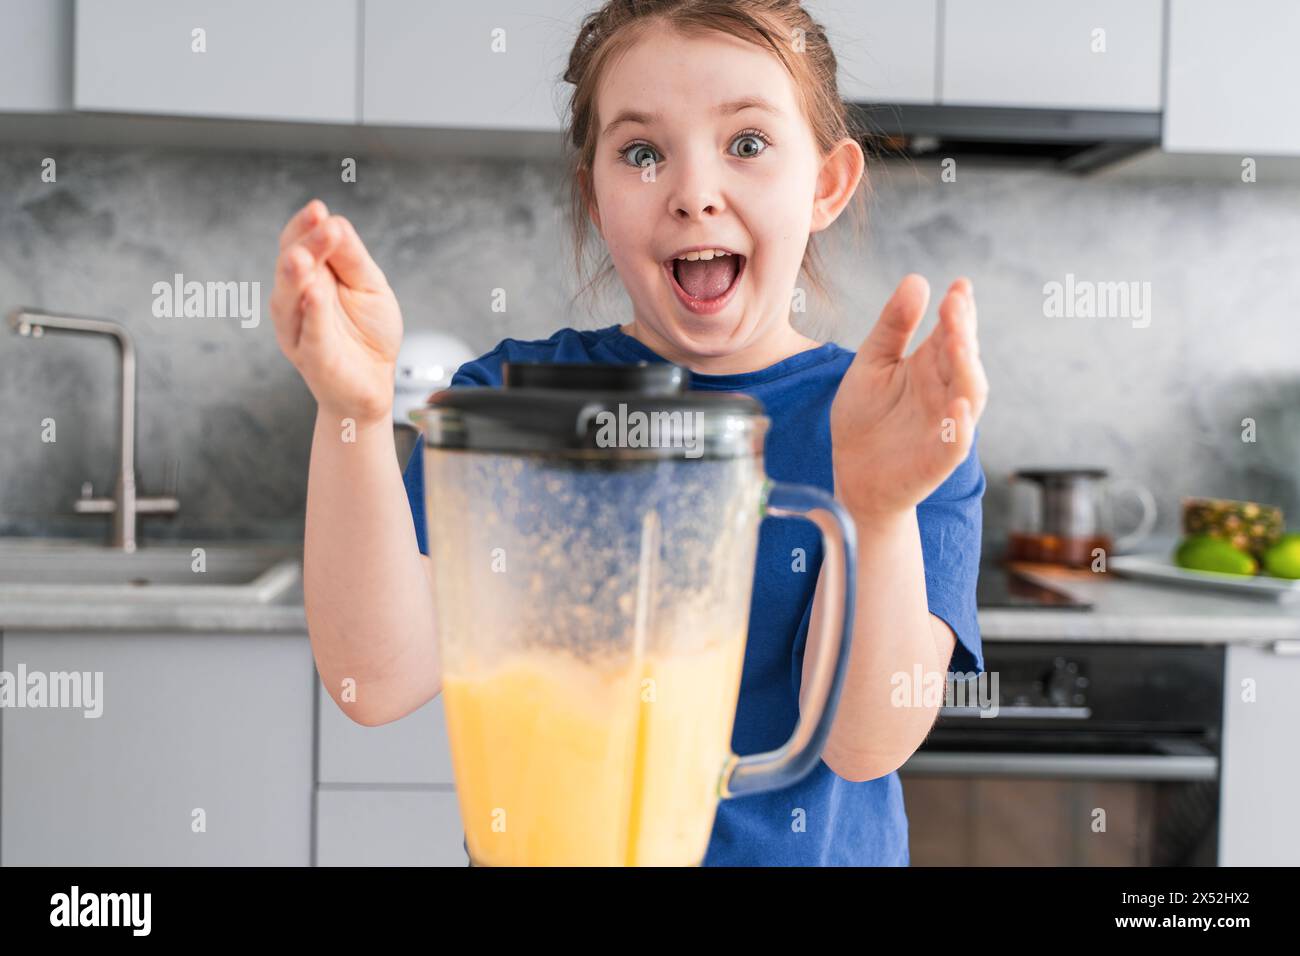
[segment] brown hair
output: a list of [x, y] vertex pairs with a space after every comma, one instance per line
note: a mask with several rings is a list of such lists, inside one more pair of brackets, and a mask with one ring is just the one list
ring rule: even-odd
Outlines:
[[[583, 19], [563, 79], [574, 86], [566, 132], [570, 178], [570, 212], [576, 263], [580, 277], [586, 272], [586, 257], [591, 227], [588, 210], [593, 200], [592, 169], [599, 128], [596, 113], [597, 84], [607, 63], [635, 43], [651, 25], [662, 24], [692, 35], [713, 31], [737, 37], [773, 52], [790, 74], [818, 147], [824, 156], [845, 136], [863, 143], [869, 134], [848, 109], [837, 89], [837, 62], [823, 29], [796, 0], [610, 0]], [[801, 267], [815, 293], [828, 303], [831, 299], [823, 262], [811, 237]], [[868, 179], [865, 175], [850, 204], [857, 238], [861, 239]], [[593, 290], [614, 271], [608, 259], [582, 288], [579, 295]]]

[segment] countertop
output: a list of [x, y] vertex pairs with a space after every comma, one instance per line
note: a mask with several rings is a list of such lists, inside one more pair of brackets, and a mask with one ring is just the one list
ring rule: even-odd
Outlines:
[[[1300, 605], [1280, 603], [1272, 599], [1136, 581], [1116, 575], [1038, 567], [1031, 570], [1020, 566], [1024, 575], [1093, 603], [1092, 610], [980, 608], [978, 616], [984, 641], [1072, 641], [1170, 643], [1294, 643], [1300, 652]], [[0, 630], [176, 632], [307, 633], [300, 582], [269, 603], [156, 603], [53, 600], [11, 600], [0, 596]], [[274, 550], [273, 546], [250, 544], [238, 547], [253, 552]]]
[[1220, 591], [1138, 581], [1116, 574], [1018, 565], [1021, 574], [1093, 604], [1092, 610], [981, 608], [978, 616], [983, 641], [1071, 641], [1169, 643], [1253, 643], [1296, 642], [1300, 651], [1300, 605], [1254, 595], [1236, 595]]
[[0, 631], [62, 631], [240, 633], [308, 633], [300, 588], [295, 598], [287, 594], [282, 603], [237, 605], [201, 605], [195, 604], [155, 605], [90, 603], [68, 604], [33, 602], [0, 602]]

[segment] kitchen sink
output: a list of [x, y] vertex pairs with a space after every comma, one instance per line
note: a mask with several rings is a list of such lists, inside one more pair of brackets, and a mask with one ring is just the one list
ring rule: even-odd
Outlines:
[[[0, 538], [0, 602], [247, 604], [275, 602], [301, 581], [301, 550], [288, 546], [188, 543], [147, 544], [131, 554], [96, 544], [57, 540]], [[202, 549], [202, 565], [195, 550]]]

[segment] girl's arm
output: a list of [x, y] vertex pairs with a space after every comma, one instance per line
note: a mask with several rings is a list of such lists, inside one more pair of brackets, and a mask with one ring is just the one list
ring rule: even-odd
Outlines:
[[[928, 610], [923, 559], [915, 508], [893, 516], [854, 516], [858, 534], [858, 558], [854, 636], [845, 683], [823, 759], [842, 778], [859, 781], [881, 777], [903, 765], [928, 734], [939, 708], [914, 700], [910, 693], [904, 706], [897, 706], [893, 676], [905, 675], [905, 686], [911, 688], [918, 672], [923, 679], [945, 678], [957, 639], [948, 624]], [[801, 709], [814, 682], [810, 670], [828, 595], [842, 583], [827, 584], [824, 564], [813, 602], [801, 689]]]
[[402, 717], [439, 693], [441, 676], [436, 648], [429, 560], [420, 555], [395, 449], [391, 423], [394, 371], [402, 334], [401, 310], [384, 276], [346, 218], [330, 215], [322, 202], [314, 199], [291, 219], [282, 233], [271, 307], [278, 343], [308, 385], [318, 405], [311, 452], [304, 547], [304, 598], [311, 644], [322, 683], [344, 712], [361, 724], [380, 724]]
[[356, 425], [354, 435], [336, 414], [320, 409], [317, 414], [309, 469], [304, 554], [304, 595], [310, 639], [322, 683], [344, 712], [359, 724], [374, 725], [396, 720], [421, 706], [440, 691], [441, 672], [435, 637], [431, 559], [419, 553], [394, 441], [391, 419]]
[[[933, 493], [970, 454], [976, 423], [987, 401], [988, 384], [978, 357], [975, 308], [971, 284], [963, 278], [952, 284], [939, 309], [940, 322], [910, 357], [903, 354], [925, 311], [930, 291], [923, 277], [909, 276], [902, 281], [842, 381], [831, 410], [835, 489], [858, 526], [858, 565], [854, 635], [847, 676], [823, 759], [840, 776], [853, 780], [875, 779], [896, 769], [923, 743], [942, 703], [895, 705], [893, 677], [902, 673], [910, 686], [919, 668], [922, 681], [945, 680], [956, 639], [948, 625], [929, 611], [916, 506]], [[800, 703], [818, 675], [809, 674], [828, 592], [844, 583], [827, 579], [820, 575], [809, 625]]]

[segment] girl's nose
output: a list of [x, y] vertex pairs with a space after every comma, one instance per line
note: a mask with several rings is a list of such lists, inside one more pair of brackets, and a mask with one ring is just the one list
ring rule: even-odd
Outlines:
[[671, 215], [678, 219], [688, 221], [710, 218], [722, 212], [725, 206], [721, 193], [712, 183], [705, 181], [709, 178], [706, 172], [698, 170], [692, 173], [687, 173], [679, 184], [671, 191], [669, 199]]
[[711, 199], [701, 197], [693, 199], [677, 201], [674, 205], [674, 216], [679, 219], [687, 221], [710, 218], [716, 215], [720, 210], [720, 205]]

